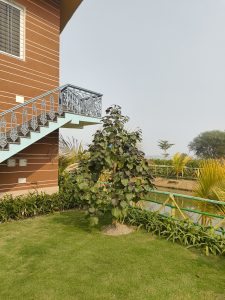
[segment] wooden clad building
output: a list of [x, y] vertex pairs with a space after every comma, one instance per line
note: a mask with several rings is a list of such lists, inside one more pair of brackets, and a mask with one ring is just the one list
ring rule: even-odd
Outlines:
[[[79, 5], [81, 1], [63, 0], [0, 0], [0, 114], [17, 106], [46, 92], [59, 87], [59, 61], [60, 33], [76, 9]], [[20, 151], [11, 156], [6, 160], [0, 162], [0, 195], [6, 193], [20, 194], [35, 189], [50, 192], [58, 191], [58, 151], [59, 129], [57, 128], [43, 136], [34, 142]], [[2, 127], [0, 127], [0, 137], [3, 142], [4, 132], [4, 121], [6, 116], [2, 115]], [[0, 152], [0, 157], [7, 151], [11, 151], [10, 145], [7, 150], [2, 141], [2, 148]], [[12, 141], [17, 143], [19, 138]], [[6, 128], [6, 134], [9, 134]]]

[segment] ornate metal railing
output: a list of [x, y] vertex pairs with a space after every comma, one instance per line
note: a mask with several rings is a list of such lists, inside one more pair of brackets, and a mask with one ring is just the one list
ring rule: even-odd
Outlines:
[[68, 84], [45, 93], [26, 102], [18, 105], [0, 114], [0, 150], [5, 150], [10, 143], [16, 143], [20, 136], [25, 137], [29, 136], [31, 131], [37, 131], [40, 126], [46, 126], [48, 121], [56, 121], [57, 117], [63, 117], [64, 113], [72, 113], [74, 114], [97, 118], [101, 118], [102, 112], [102, 94], [98, 93]]

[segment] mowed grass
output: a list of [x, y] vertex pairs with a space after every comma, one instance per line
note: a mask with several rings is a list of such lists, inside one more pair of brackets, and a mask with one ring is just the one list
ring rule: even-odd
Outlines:
[[[120, 299], [124, 300], [131, 299], [211, 299], [225, 299], [225, 259], [217, 257], [206, 257], [199, 252], [188, 250], [181, 246], [155, 237], [145, 232], [140, 231], [124, 236], [116, 237], [104, 236], [98, 228], [90, 229], [82, 211], [71, 211], [57, 214], [4, 224], [0, 224], [0, 299], [39, 299], [43, 300], [48, 299], [88, 299], [92, 300], [99, 299]], [[107, 224], [107, 219], [102, 222]]]

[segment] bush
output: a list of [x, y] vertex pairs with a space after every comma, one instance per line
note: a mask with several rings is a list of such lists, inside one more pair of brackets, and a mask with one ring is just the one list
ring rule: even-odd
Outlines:
[[[106, 115], [102, 119], [102, 128], [95, 133], [93, 140], [88, 149], [89, 159], [80, 159], [79, 168], [74, 170], [73, 179], [74, 193], [86, 203], [87, 209], [87, 214], [89, 215], [91, 224], [95, 225], [98, 221], [98, 217], [103, 214], [108, 208], [113, 216], [113, 222], [121, 222], [125, 217], [131, 200], [135, 202], [141, 201], [148, 192], [149, 188], [153, 188], [151, 173], [143, 152], [139, 150], [138, 145], [142, 140], [142, 134], [141, 130], [129, 131], [125, 128], [129, 118], [122, 115], [121, 107], [114, 105], [106, 110]], [[109, 184], [105, 189], [101, 182], [103, 177]]]
[[0, 199], [0, 222], [2, 223], [11, 220], [17, 220], [35, 216], [47, 214], [58, 211], [61, 211], [74, 208], [80, 205], [74, 200], [76, 199], [67, 197], [61, 193], [57, 193], [49, 195], [43, 193], [37, 194], [39, 193], [34, 193], [24, 196], [20, 196], [14, 197], [10, 196], [6, 196]]
[[[172, 164], [173, 166], [172, 159], [167, 160], [165, 159], [149, 159], [149, 164], [156, 165], [165, 165], [172, 166]], [[193, 159], [189, 161], [186, 166], [190, 168], [199, 168], [202, 161], [202, 160], [197, 159]]]
[[206, 227], [199, 225], [197, 225], [190, 221], [184, 220], [178, 220], [158, 214], [159, 213], [142, 210], [138, 208], [131, 207], [128, 212], [128, 214], [125, 221], [129, 224], [137, 226], [142, 227], [148, 231], [173, 242], [177, 242], [190, 248], [191, 247], [202, 249], [205, 253], [207, 255], [211, 254], [216, 255], [225, 255], [225, 239], [223, 234], [219, 235], [215, 233], [215, 229], [211, 227]]
[[[173, 164], [173, 160], [156, 159], [152, 159], [148, 161], [151, 172], [157, 177], [173, 178], [177, 178], [175, 169], [174, 168]], [[202, 161], [200, 160], [189, 160], [183, 169], [182, 175], [178, 177], [185, 179], [189, 179], [191, 180], [197, 178], [198, 171], [196, 170], [201, 167], [200, 166]]]
[[170, 159], [149, 159], [148, 162], [149, 160], [149, 164], [154, 165], [165, 165], [172, 166], [172, 160]]

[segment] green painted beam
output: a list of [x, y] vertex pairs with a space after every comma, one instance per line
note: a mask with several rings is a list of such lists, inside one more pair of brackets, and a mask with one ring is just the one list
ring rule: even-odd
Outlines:
[[[180, 210], [183, 211], [192, 212], [198, 214], [204, 215], [217, 218], [221, 219], [225, 219], [225, 216], [213, 214], [212, 213], [204, 212], [198, 210], [187, 208], [181, 208], [180, 206]], [[175, 209], [176, 209], [178, 208], [174, 205], [168, 203], [164, 204], [162, 202], [150, 199], [146, 199], [145, 201], [154, 203]]]
[[179, 194], [171, 192], [158, 191], [158, 190], [149, 189], [149, 192], [152, 193], [164, 195], [174, 195], [172, 196], [177, 197], [181, 198], [181, 197], [185, 199], [194, 200], [201, 202], [205, 202], [213, 204], [217, 204], [220, 205], [225, 206], [225, 202], [221, 201], [208, 199], [192, 196], [181, 194]]

